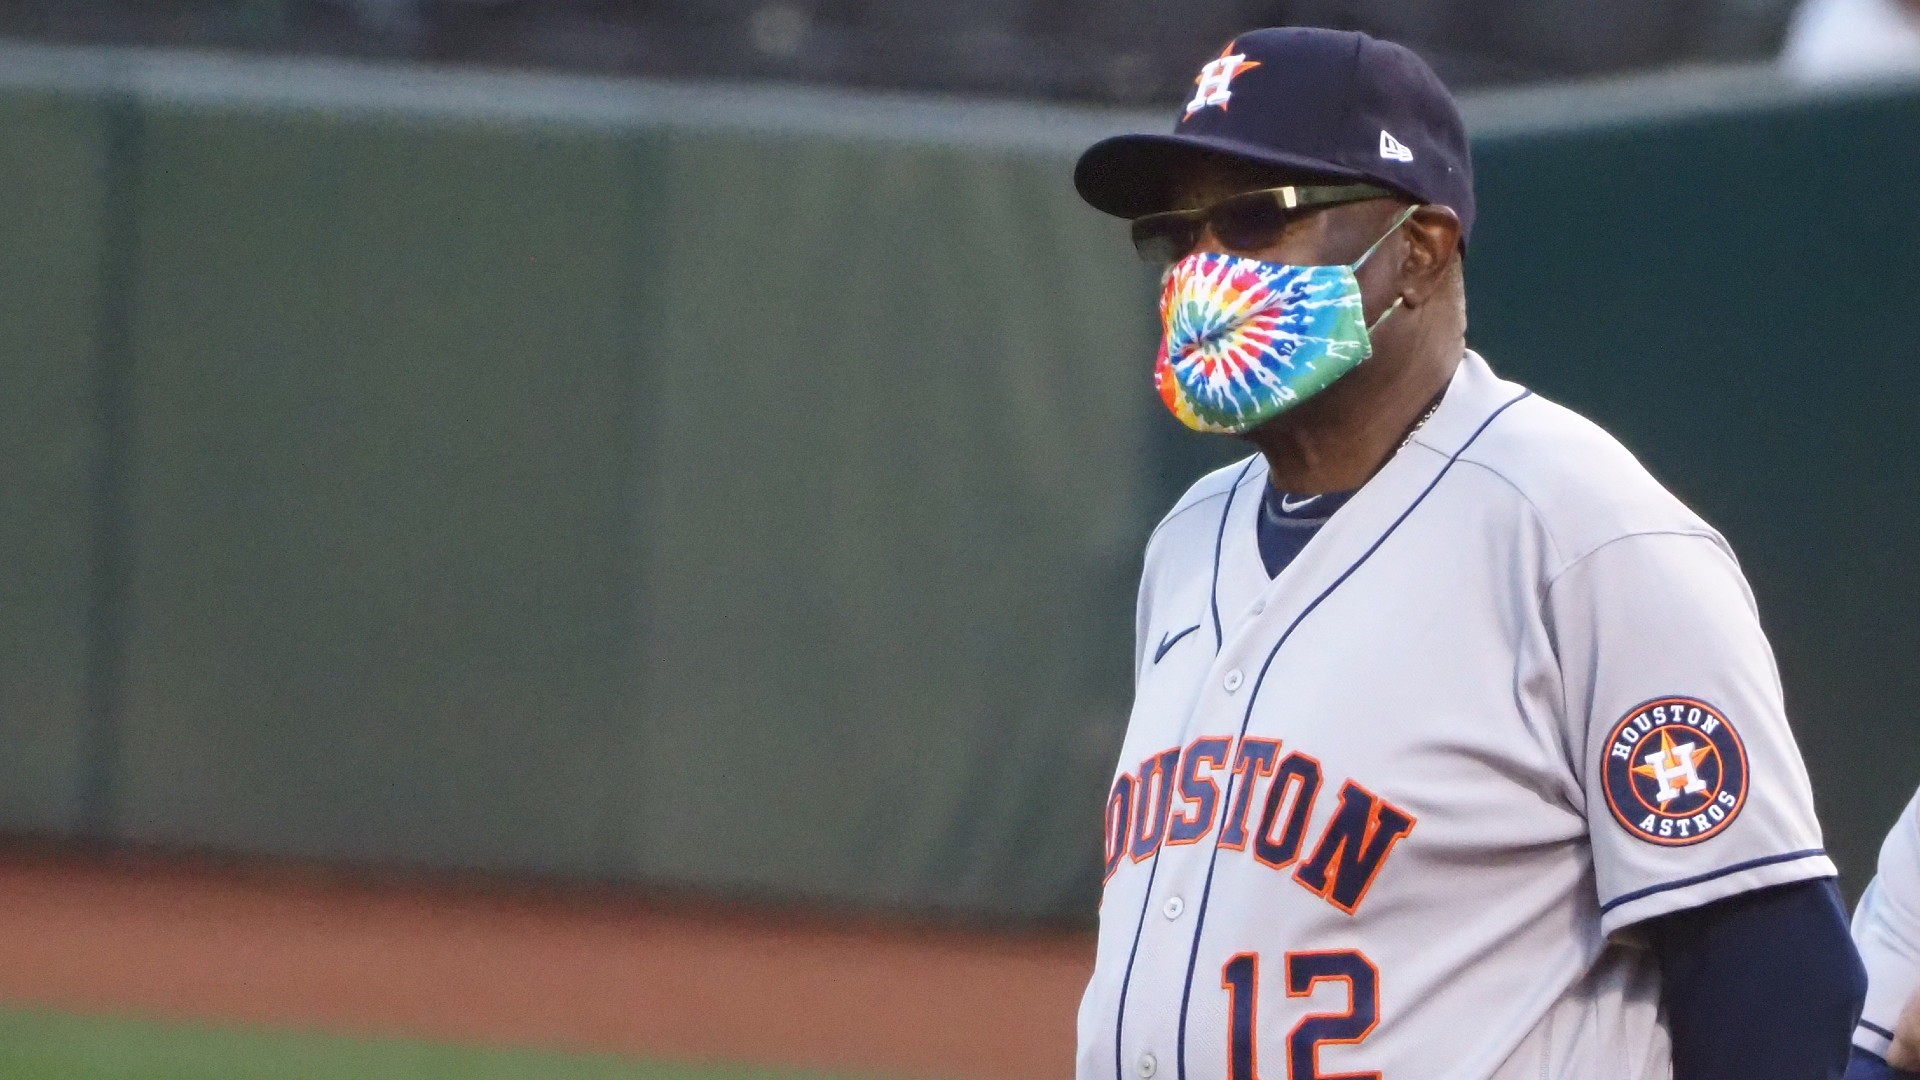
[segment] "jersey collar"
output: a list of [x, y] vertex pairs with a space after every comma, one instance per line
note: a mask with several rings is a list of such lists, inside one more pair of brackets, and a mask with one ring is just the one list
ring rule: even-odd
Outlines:
[[1237, 633], [1262, 633], [1278, 619], [1282, 626], [1351, 567], [1355, 560], [1419, 500], [1454, 453], [1501, 407], [1525, 389], [1498, 378], [1480, 356], [1468, 351], [1459, 364], [1438, 409], [1407, 445], [1393, 454], [1385, 464], [1315, 536], [1279, 575], [1269, 580], [1257, 543], [1257, 517], [1269, 476], [1257, 455], [1245, 469], [1224, 523], [1215, 598], [1222, 622], [1223, 647], [1232, 647]]

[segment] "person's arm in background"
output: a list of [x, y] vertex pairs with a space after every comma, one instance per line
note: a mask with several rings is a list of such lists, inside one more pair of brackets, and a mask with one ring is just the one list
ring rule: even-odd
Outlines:
[[1912, 1075], [1920, 1076], [1920, 993], [1916, 993], [1906, 1006], [1895, 1030], [1895, 1036], [1887, 1059], [1893, 1066]]
[[1867, 991], [1867, 976], [1850, 936], [1844, 907], [1835, 879], [1822, 878], [1753, 891], [1650, 920], [1642, 926], [1662, 969], [1662, 992], [1673, 1043], [1674, 1080], [1839, 1080], [1848, 1070], [1851, 1041]]
[[1891, 1040], [1885, 1058], [1857, 1045], [1844, 1080], [1920, 1080], [1920, 993], [1916, 993], [1908, 1002], [1891, 1034]]
[[1880, 850], [1876, 876], [1864, 892], [1853, 918], [1852, 935], [1868, 970], [1869, 984], [1866, 1006], [1853, 1038], [1855, 1059], [1846, 1080], [1920, 1080], [1920, 795], [1916, 796], [1890, 831]]

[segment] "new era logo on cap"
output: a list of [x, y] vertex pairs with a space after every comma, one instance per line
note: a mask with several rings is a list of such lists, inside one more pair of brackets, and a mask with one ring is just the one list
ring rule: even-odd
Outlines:
[[1383, 159], [1401, 162], [1411, 162], [1415, 159], [1412, 150], [1403, 144], [1389, 132], [1383, 129], [1380, 133], [1379, 154]]

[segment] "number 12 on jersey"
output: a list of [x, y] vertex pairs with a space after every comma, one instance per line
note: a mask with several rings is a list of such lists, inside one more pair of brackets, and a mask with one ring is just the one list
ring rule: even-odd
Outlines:
[[[1382, 1080], [1379, 1072], [1329, 1074], [1320, 1072], [1318, 1056], [1322, 1044], [1355, 1044], [1364, 1041], [1378, 1024], [1378, 970], [1362, 953], [1355, 950], [1291, 952], [1284, 956], [1287, 995], [1291, 998], [1311, 998], [1320, 982], [1345, 981], [1349, 993], [1346, 1012], [1311, 1014], [1303, 1018], [1288, 1035], [1286, 1048], [1287, 1080]], [[1222, 970], [1222, 986], [1229, 994], [1228, 1031], [1228, 1080], [1259, 1080], [1257, 1043], [1259, 954], [1241, 952], [1230, 959]]]

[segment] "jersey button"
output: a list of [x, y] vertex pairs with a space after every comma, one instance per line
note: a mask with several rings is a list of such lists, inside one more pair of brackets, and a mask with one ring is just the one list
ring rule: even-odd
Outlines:
[[1137, 1072], [1141, 1080], [1150, 1080], [1157, 1073], [1157, 1059], [1151, 1051], [1141, 1054], [1137, 1064]]
[[1235, 692], [1242, 685], [1244, 677], [1240, 670], [1235, 669], [1226, 673], [1223, 682], [1224, 689], [1229, 693]]
[[1163, 913], [1168, 920], [1177, 920], [1184, 911], [1184, 902], [1180, 896], [1171, 896], [1163, 903]]

